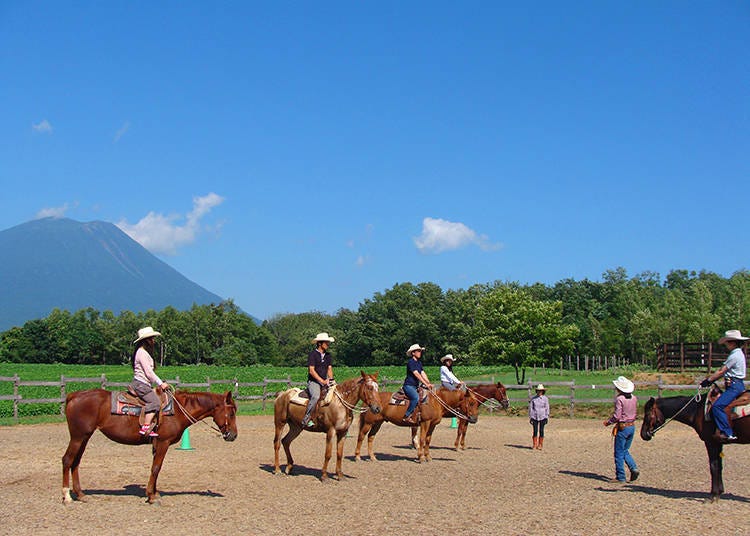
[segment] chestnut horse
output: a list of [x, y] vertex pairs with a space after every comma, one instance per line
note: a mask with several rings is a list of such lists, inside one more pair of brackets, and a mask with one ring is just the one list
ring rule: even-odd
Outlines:
[[[656, 432], [672, 419], [692, 427], [704, 443], [708, 454], [711, 477], [711, 489], [709, 502], [717, 502], [724, 491], [722, 475], [722, 453], [723, 445], [715, 438], [716, 427], [713, 421], [704, 421], [706, 396], [699, 394], [691, 397], [687, 396], [666, 397], [656, 399], [650, 398], [644, 408], [644, 417], [640, 433], [642, 440], [649, 441]], [[750, 418], [745, 417], [731, 421], [734, 433], [738, 438], [737, 443], [750, 443]]]
[[[419, 443], [415, 445], [418, 451], [417, 456], [417, 461], [431, 461], [429, 447], [433, 431], [444, 416], [454, 415], [465, 416], [471, 422], [477, 421], [479, 403], [473, 394], [457, 390], [453, 391], [441, 388], [436, 391], [430, 391], [426, 402], [420, 403], [418, 407], [421, 417], [419, 425], [420, 434]], [[376, 461], [373, 446], [375, 436], [384, 422], [390, 422], [398, 426], [407, 426], [412, 428], [413, 439], [416, 434], [417, 427], [402, 422], [408, 404], [396, 405], [390, 405], [389, 402], [393, 393], [385, 392], [380, 394], [380, 400], [383, 410], [379, 413], [365, 412], [360, 415], [358, 440], [355, 452], [355, 460], [360, 460], [361, 446], [367, 434], [367, 445], [369, 460]]]
[[[337, 447], [336, 476], [340, 481], [343, 477], [342, 466], [344, 443], [349, 427], [352, 423], [354, 406], [361, 400], [370, 409], [367, 411], [377, 415], [381, 410], [378, 394], [377, 373], [370, 375], [361, 370], [361, 377], [350, 379], [335, 387], [335, 395], [326, 406], [319, 405], [313, 413], [315, 427], [307, 430], [326, 433], [326, 445], [325, 456], [321, 474], [321, 481], [328, 480], [328, 464], [332, 455], [333, 441], [336, 437]], [[274, 406], [274, 422], [275, 426], [274, 445], [274, 474], [280, 473], [279, 451], [280, 445], [283, 444], [287, 461], [285, 473], [291, 474], [294, 464], [289, 445], [303, 430], [302, 417], [303, 419], [306, 407], [289, 402], [298, 392], [295, 388], [278, 393]], [[287, 423], [289, 430], [282, 440], [281, 433]]]
[[[503, 409], [507, 410], [510, 406], [505, 387], [500, 381], [495, 384], [479, 384], [467, 387], [477, 398], [481, 406], [493, 399], [497, 401]], [[469, 422], [464, 419], [458, 419], [456, 440], [454, 446], [456, 450], [460, 449], [465, 451], [465, 438]]]
[[90, 437], [98, 429], [108, 438], [119, 443], [133, 445], [152, 444], [153, 458], [150, 477], [146, 489], [148, 503], [156, 503], [160, 499], [156, 487], [157, 479], [169, 446], [179, 441], [185, 429], [194, 423], [211, 416], [223, 438], [227, 441], [232, 441], [237, 437], [236, 416], [236, 406], [230, 391], [223, 394], [214, 393], [178, 391], [174, 393], [175, 415], [163, 415], [159, 416], [158, 437], [151, 438], [139, 434], [139, 416], [111, 415], [111, 392], [103, 389], [92, 389], [69, 393], [66, 399], [65, 413], [70, 436], [70, 442], [62, 459], [63, 471], [62, 491], [64, 504], [73, 501], [70, 493], [69, 478], [72, 473], [72, 490], [79, 501], [85, 501], [87, 497], [80, 486], [79, 475], [79, 466]]

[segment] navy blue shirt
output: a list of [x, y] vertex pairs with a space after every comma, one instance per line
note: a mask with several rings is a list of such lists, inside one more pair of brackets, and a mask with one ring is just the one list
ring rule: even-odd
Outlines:
[[[318, 375], [325, 380], [327, 379], [328, 371], [328, 367], [332, 365], [332, 361], [331, 354], [327, 352], [325, 354], [321, 354], [316, 348], [309, 353], [307, 363], [308, 367], [313, 366]], [[308, 381], [317, 381], [308, 371]]]
[[421, 361], [417, 359], [410, 357], [407, 363], [406, 367], [407, 371], [407, 375], [403, 385], [410, 385], [415, 387], [419, 386], [420, 382], [413, 374], [414, 371], [418, 371], [423, 372], [423, 367]]

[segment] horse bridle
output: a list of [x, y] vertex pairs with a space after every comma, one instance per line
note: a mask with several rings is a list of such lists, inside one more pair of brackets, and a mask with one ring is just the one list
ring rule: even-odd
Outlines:
[[229, 434], [228, 427], [229, 425], [228, 408], [235, 408], [231, 404], [227, 404], [224, 400], [224, 424], [220, 426], [208, 423], [201, 419], [197, 419], [191, 414], [186, 409], [177, 399], [174, 395], [174, 392], [171, 392], [170, 395], [177, 406], [191, 424], [201, 423], [208, 427], [209, 429], [218, 433], [224, 438]]
[[[701, 393], [699, 388], [697, 392], [694, 396], [689, 398], [687, 402], [671, 417], [667, 419], [660, 425], [653, 429], [648, 432], [650, 437], [653, 438], [657, 431], [659, 431], [664, 428], [667, 424], [673, 420], [679, 415], [694, 401], [698, 404], [701, 400]], [[664, 418], [663, 413], [658, 408], [656, 403], [656, 399], [654, 399], [654, 403], [653, 405], [652, 412], [658, 412], [662, 419]], [[656, 416], [653, 421], [656, 422]]]
[[[354, 405], [347, 402], [344, 398], [344, 396], [348, 396], [354, 389], [354, 388], [348, 390], [342, 395], [338, 390], [338, 384], [334, 388], [334, 393], [339, 399], [343, 406], [351, 411], [356, 411], [360, 413], [363, 413], [369, 410], [369, 408], [356, 408], [356, 401]], [[369, 378], [361, 378], [354, 384], [358, 389], [360, 384], [364, 382], [365, 385], [374, 385], [373, 389], [376, 393], [379, 388], [377, 381], [373, 380], [374, 379], [367, 377]]]

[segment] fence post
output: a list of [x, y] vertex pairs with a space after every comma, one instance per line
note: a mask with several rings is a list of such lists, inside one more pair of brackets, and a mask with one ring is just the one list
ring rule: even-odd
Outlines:
[[684, 373], [684, 360], [685, 356], [684, 349], [684, 343], [680, 342], [680, 369], [681, 373]]
[[13, 405], [13, 414], [14, 422], [18, 424], [18, 407], [19, 383], [20, 379], [16, 373], [13, 378], [13, 392], [14, 396]]
[[101, 378], [101, 388], [104, 389], [106, 388], [106, 384], [107, 382], [106, 377], [104, 373], [102, 373]]
[[660, 373], [657, 377], [657, 397], [660, 398], [662, 397], [662, 376]]
[[61, 403], [60, 406], [60, 411], [61, 417], [65, 415], [66, 392], [66, 386], [65, 379], [64, 375], [61, 375], [60, 390]]
[[266, 377], [264, 377], [263, 380], [263, 390], [262, 405], [262, 409], [264, 412], [266, 408], [267, 390], [268, 383]]
[[571, 383], [570, 405], [570, 417], [572, 418], [574, 417], [575, 397], [575, 379], [573, 379]]

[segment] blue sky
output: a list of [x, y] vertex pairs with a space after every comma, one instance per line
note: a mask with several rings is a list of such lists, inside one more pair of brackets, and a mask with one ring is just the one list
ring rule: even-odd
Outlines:
[[649, 270], [665, 276], [671, 269], [708, 270], [727, 276], [748, 264], [746, 199], [750, 166], [750, 5], [745, 1], [525, 2], [39, 2], [0, 0], [0, 230], [46, 215], [113, 222], [190, 279], [263, 319], [279, 313], [349, 309], [398, 283], [434, 282], [446, 290], [499, 280], [552, 284], [564, 278], [600, 280], [604, 271], [623, 266], [631, 276]]

